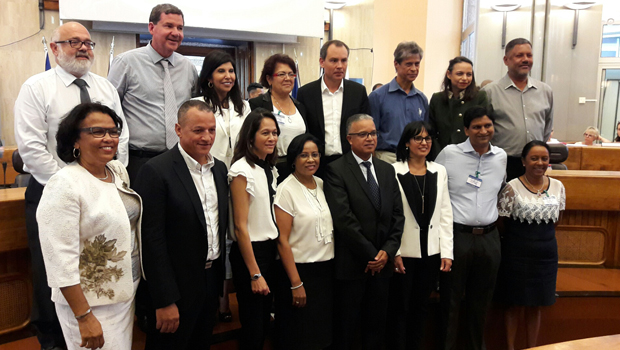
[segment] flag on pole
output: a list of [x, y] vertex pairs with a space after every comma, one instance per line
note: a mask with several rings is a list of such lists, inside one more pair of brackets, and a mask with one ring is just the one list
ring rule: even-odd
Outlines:
[[109, 63], [108, 70], [108, 74], [111, 67], [113, 61], [114, 55], [114, 39], [115, 37], [113, 36], [110, 48]]
[[292, 92], [292, 97], [296, 99], [297, 97], [297, 93], [300, 86], [300, 73], [298, 63], [296, 59], [295, 64], [295, 66], [297, 74], [295, 78], [294, 85]]
[[48, 50], [47, 45], [47, 43], [45, 37], [43, 35], [42, 42], [44, 48], [45, 56], [45, 69], [46, 71], [52, 68], [50, 63]]

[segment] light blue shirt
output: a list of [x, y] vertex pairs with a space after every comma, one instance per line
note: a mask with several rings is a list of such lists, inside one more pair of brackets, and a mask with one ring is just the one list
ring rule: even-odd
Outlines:
[[[444, 166], [447, 170], [449, 191], [453, 212], [453, 222], [471, 226], [485, 226], [493, 223], [497, 220], [498, 214], [497, 205], [499, 193], [505, 183], [507, 156], [505, 151], [498, 147], [491, 145], [489, 151], [481, 156], [475, 151], [468, 138], [465, 142], [446, 146], [437, 157], [436, 162]], [[469, 176], [477, 177], [482, 183], [479, 188], [467, 183]]]
[[409, 123], [415, 121], [428, 121], [428, 99], [424, 94], [413, 85], [408, 94], [398, 85], [395, 77], [391, 82], [372, 92], [369, 96], [369, 101], [371, 112], [378, 134], [377, 150], [395, 152], [398, 143], [405, 126]]

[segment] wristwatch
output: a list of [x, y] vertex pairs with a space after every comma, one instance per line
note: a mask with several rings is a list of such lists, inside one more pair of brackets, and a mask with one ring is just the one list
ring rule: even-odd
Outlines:
[[252, 281], [256, 281], [262, 277], [262, 274], [258, 273], [260, 274], [254, 274], [251, 278]]

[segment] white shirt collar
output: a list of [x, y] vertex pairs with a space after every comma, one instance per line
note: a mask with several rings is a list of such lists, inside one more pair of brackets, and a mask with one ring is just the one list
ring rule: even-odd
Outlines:
[[[325, 83], [324, 78], [325, 80], [325, 78], [324, 74], [321, 78], [321, 89], [322, 93], [325, 93], [326, 91], [331, 93], [331, 92]], [[344, 79], [342, 79], [339, 88], [332, 94], [335, 94], [343, 91]]]
[[[358, 165], [359, 165], [363, 162], [366, 162], [354, 153], [356, 152], [351, 151], [353, 152], [351, 152], [355, 159]], [[373, 164], [373, 159], [372, 154], [369, 159], [367, 161], [371, 163], [372, 166]]]
[[[73, 83], [78, 78], [72, 74], [63, 69], [59, 64], [55, 68], [56, 73], [64, 84], [67, 87]], [[89, 85], [87, 86], [92, 86], [92, 80], [90, 76], [90, 72], [87, 72], [87, 73], [80, 77], [79, 78], [79, 79], [83, 79]]]
[[[178, 143], [178, 147], [181, 154], [189, 169], [192, 170], [202, 171], [203, 165], [202, 165], [187, 153], [183, 148], [180, 143]], [[213, 158], [210, 153], [207, 157], [208, 157], [208, 162], [203, 166], [207, 168], [205, 169], [210, 169], [214, 164], [214, 158]]]

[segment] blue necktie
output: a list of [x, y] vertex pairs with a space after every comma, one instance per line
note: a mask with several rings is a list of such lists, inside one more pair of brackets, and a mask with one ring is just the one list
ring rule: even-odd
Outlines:
[[373, 204], [377, 211], [379, 211], [381, 207], [381, 200], [380, 196], [379, 187], [372, 173], [371, 169], [372, 163], [365, 161], [361, 163], [366, 167], [367, 171], [367, 182], [369, 186], [370, 190], [371, 199]]

